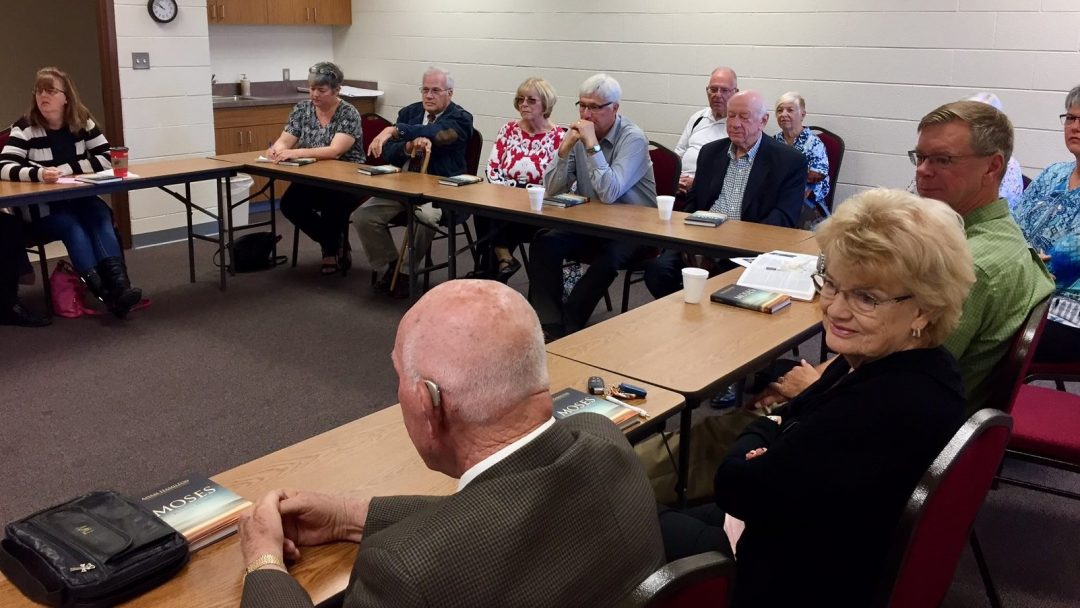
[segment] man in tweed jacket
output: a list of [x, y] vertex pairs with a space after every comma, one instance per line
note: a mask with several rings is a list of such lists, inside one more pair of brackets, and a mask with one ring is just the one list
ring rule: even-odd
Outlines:
[[495, 281], [458, 281], [441, 284], [426, 295], [401, 319], [393, 356], [404, 423], [416, 448], [428, 467], [459, 479], [458, 492], [447, 497], [388, 497], [360, 500], [287, 490], [268, 493], [240, 523], [241, 546], [250, 572], [245, 581], [242, 607], [310, 607], [313, 602], [280, 562], [298, 556], [298, 546], [345, 540], [361, 543], [343, 606], [610, 606], [664, 563], [653, 495], [639, 463], [625, 438], [607, 418], [585, 413], [557, 422], [553, 419], [545, 352], [539, 321], [522, 295]]

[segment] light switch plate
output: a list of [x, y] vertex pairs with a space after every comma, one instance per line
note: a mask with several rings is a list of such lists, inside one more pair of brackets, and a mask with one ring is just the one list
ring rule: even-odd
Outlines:
[[132, 66], [134, 70], [146, 69], [150, 69], [150, 57], [148, 52], [132, 52]]
[[283, 81], [289, 81], [291, 78], [291, 73], [289, 68], [283, 68], [282, 71], [282, 77]]

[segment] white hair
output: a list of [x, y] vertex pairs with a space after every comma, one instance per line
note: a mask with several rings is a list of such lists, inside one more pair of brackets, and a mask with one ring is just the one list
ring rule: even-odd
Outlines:
[[440, 67], [434, 66], [430, 66], [423, 74], [423, 78], [435, 74], [442, 75], [445, 79], [447, 89], [452, 90], [455, 84], [454, 78], [450, 71]]
[[621, 99], [621, 88], [618, 82], [614, 78], [602, 73], [590, 77], [583, 82], [579, 90], [579, 96], [598, 96], [606, 102], [613, 102], [618, 103]]
[[712, 70], [710, 74], [710, 79], [719, 73], [724, 72], [730, 73], [735, 87], [738, 88], [738, 78], [735, 70], [729, 67], [725, 66], [719, 66]]

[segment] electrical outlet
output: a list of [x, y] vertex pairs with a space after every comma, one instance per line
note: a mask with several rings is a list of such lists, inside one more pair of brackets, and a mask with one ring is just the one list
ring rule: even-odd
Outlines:
[[290, 75], [291, 77], [291, 73], [289, 68], [283, 68], [282, 71], [282, 77], [283, 81], [287, 81], [291, 80]]
[[150, 57], [148, 52], [132, 52], [132, 68], [136, 70], [145, 69], [150, 69]]

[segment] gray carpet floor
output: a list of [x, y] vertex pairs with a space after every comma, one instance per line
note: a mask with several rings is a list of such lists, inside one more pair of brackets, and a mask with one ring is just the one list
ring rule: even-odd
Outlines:
[[[396, 403], [396, 379], [389, 357], [397, 324], [408, 303], [373, 292], [363, 252], [355, 252], [355, 267], [348, 276], [318, 277], [319, 254], [313, 243], [302, 237], [299, 266], [230, 277], [227, 292], [218, 291], [210, 244], [196, 243], [197, 282], [187, 281], [186, 244], [177, 243], [128, 252], [132, 276], [154, 302], [123, 322], [107, 317], [55, 320], [52, 327], [40, 329], [0, 328], [0, 427], [4, 436], [0, 444], [0, 523], [93, 489], [108, 488], [135, 495], [189, 473], [212, 475]], [[1006, 606], [1062, 607], [1080, 604], [1080, 580], [1074, 575], [1080, 552], [1080, 503], [1005, 486], [991, 493], [976, 526]], [[946, 607], [987, 606], [969, 550], [961, 561]], [[1079, 490], [1078, 478], [1010, 464], [1009, 469]], [[22, 289], [25, 302], [34, 309], [43, 309], [40, 286]], [[633, 287], [631, 305], [643, 304], [649, 297], [642, 285]], [[286, 225], [280, 253], [289, 253], [292, 230]], [[510, 283], [524, 293], [528, 285], [522, 271]], [[621, 297], [621, 281], [616, 281], [611, 294], [617, 307]], [[804, 355], [818, 351], [816, 338], [802, 347]], [[472, 267], [463, 255], [458, 267]]]

